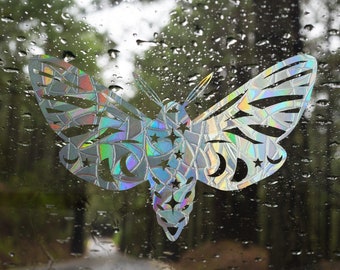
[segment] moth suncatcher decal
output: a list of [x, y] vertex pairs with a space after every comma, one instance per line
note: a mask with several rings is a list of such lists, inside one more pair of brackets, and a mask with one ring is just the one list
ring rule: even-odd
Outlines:
[[31, 59], [29, 65], [29, 74], [37, 101], [49, 125], [66, 142], [60, 151], [60, 162], [71, 172], [80, 178], [106, 189], [115, 190], [126, 190], [146, 181], [150, 184], [153, 208], [156, 213], [157, 220], [164, 230], [169, 240], [175, 241], [189, 220], [189, 215], [193, 208], [196, 181], [200, 181], [215, 188], [226, 191], [240, 189], [262, 180], [275, 172], [283, 165], [287, 156], [286, 152], [278, 143], [292, 131], [301, 117], [310, 99], [317, 71], [317, 64], [314, 57], [302, 54], [282, 61], [261, 73], [192, 120], [185, 111], [186, 106], [202, 93], [212, 78], [212, 74], [208, 75], [193, 89], [184, 102], [180, 103], [173, 101], [164, 104], [157, 95], [137, 74], [135, 79], [138, 86], [154, 102], [159, 105], [160, 111], [156, 119], [151, 119], [112, 91], [98, 83], [83, 71], [62, 60], [45, 55], [36, 56]]

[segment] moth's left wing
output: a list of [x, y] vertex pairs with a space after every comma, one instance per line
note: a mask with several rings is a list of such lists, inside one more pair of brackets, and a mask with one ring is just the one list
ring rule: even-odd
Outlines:
[[240, 189], [264, 179], [278, 170], [286, 160], [286, 151], [277, 143], [292, 131], [301, 117], [310, 99], [317, 71], [317, 64], [314, 57], [306, 55], [297, 55], [281, 62], [264, 71], [241, 87], [213, 106], [204, 113], [192, 121], [192, 130], [196, 130], [202, 137], [200, 159], [204, 159], [206, 168], [199, 175], [199, 180], [209, 185], [222, 190], [231, 190]]
[[144, 148], [145, 128], [148, 119], [138, 110], [109, 89], [97, 83], [94, 79], [78, 68], [62, 60], [46, 55], [32, 57], [29, 64], [29, 72], [34, 92], [41, 110], [51, 128], [65, 142], [59, 153], [61, 163], [71, 172], [80, 178], [106, 189], [121, 190], [129, 189], [146, 180], [148, 169]]

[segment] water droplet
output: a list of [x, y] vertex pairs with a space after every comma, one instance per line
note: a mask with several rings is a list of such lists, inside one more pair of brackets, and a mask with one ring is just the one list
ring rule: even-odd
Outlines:
[[114, 59], [117, 57], [120, 52], [119, 50], [115, 49], [109, 49], [108, 52], [109, 56]]
[[235, 6], [239, 6], [240, 4], [240, 0], [229, 0], [229, 2]]
[[116, 92], [124, 89], [122, 88], [124, 87], [122, 87], [118, 85], [111, 85], [110, 84], [109, 89], [115, 91]]
[[65, 238], [67, 239], [56, 239], [56, 243], [57, 242], [60, 244], [67, 244], [70, 240], [70, 238]]
[[266, 249], [270, 250], [273, 249], [273, 246], [268, 244], [266, 247]]
[[102, 210], [98, 210], [97, 213], [99, 216], [105, 216], [107, 212], [108, 211]]
[[70, 20], [71, 18], [70, 14], [68, 13], [62, 13], [61, 18], [62, 16], [62, 19], [66, 20]]
[[168, 256], [172, 256], [174, 253], [175, 252], [169, 251], [163, 251], [163, 254]]
[[322, 86], [326, 86], [330, 88], [337, 89], [339, 89], [340, 88], [340, 84], [338, 83], [326, 83], [322, 84]]
[[221, 37], [218, 37], [213, 40], [213, 41], [217, 43], [221, 41]]
[[204, 192], [203, 195], [204, 197], [211, 198], [215, 197], [215, 194], [211, 193]]
[[270, 42], [268, 40], [264, 39], [265, 40], [261, 40], [255, 43], [257, 44], [254, 45], [258, 46], [262, 46], [270, 44]]
[[136, 41], [137, 45], [142, 45], [140, 44], [144, 43], [148, 42], [140, 39], [137, 39]]
[[63, 38], [60, 38], [60, 42], [65, 45], [66, 43], [67, 45], [67, 40]]
[[291, 38], [291, 34], [289, 33], [285, 33], [283, 36], [284, 39], [288, 39]]
[[265, 206], [269, 208], [277, 208], [278, 206], [278, 204], [276, 204], [264, 203], [264, 207]]
[[182, 48], [180, 47], [172, 47], [170, 48], [173, 54], [179, 54], [181, 52]]
[[298, 256], [302, 254], [302, 251], [300, 250], [295, 250], [291, 251], [291, 254], [295, 256]]
[[304, 27], [304, 29], [308, 31], [312, 31], [314, 28], [315, 27], [311, 24], [306, 24]]
[[31, 118], [32, 117], [31, 113], [27, 112], [25, 113], [23, 113], [22, 116], [24, 118]]
[[327, 176], [327, 180], [333, 181], [337, 181], [338, 180], [338, 176]]
[[311, 174], [307, 172], [303, 173], [302, 172], [302, 177], [306, 178], [310, 178], [311, 176]]
[[19, 73], [19, 69], [17, 68], [5, 67], [3, 68], [4, 72], [11, 73]]
[[241, 40], [245, 40], [246, 36], [246, 34], [244, 33], [240, 33], [237, 35], [240, 39]]
[[20, 42], [26, 41], [26, 37], [24, 36], [19, 36], [15, 39]]
[[201, 27], [196, 27], [195, 31], [194, 32], [195, 35], [198, 36], [203, 36], [204, 33], [203, 29], [199, 28]]
[[316, 101], [316, 104], [321, 107], [324, 107], [329, 105], [329, 100], [325, 99], [320, 99]]
[[10, 252], [8, 253], [10, 257], [14, 257], [15, 255], [15, 253], [14, 252]]
[[336, 29], [330, 29], [328, 32], [328, 34], [332, 36], [336, 36], [340, 34], [340, 31]]
[[233, 44], [237, 43], [237, 40], [236, 39], [232, 37], [228, 37], [226, 40], [226, 45], [228, 50]]
[[18, 55], [21, 57], [27, 56], [27, 53], [24, 51], [18, 51]]
[[304, 163], [311, 163], [311, 159], [307, 158], [303, 158], [300, 160]]
[[2, 17], [1, 20], [2, 21], [6, 23], [14, 22], [14, 19], [13, 18], [9, 16], [4, 16], [6, 17]]
[[68, 51], [63, 51], [63, 55], [62, 58], [63, 58], [65, 62], [69, 62], [75, 59], [77, 57], [72, 53], [74, 52]]

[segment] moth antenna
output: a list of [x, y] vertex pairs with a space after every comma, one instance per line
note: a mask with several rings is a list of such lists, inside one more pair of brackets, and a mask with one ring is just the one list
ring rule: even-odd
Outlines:
[[161, 107], [163, 107], [163, 103], [162, 102], [156, 93], [139, 75], [135, 73], [133, 73], [134, 78], [138, 88], [142, 91], [153, 101], [158, 105]]
[[213, 75], [213, 72], [212, 72], [201, 80], [197, 86], [192, 90], [186, 99], [186, 103], [188, 104], [194, 100], [195, 99], [204, 91], [211, 80]]

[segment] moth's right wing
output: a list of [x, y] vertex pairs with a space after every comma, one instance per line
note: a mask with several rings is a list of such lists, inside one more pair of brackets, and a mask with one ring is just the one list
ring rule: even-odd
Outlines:
[[229, 190], [240, 189], [257, 182], [269, 176], [278, 170], [283, 164], [287, 156], [285, 151], [279, 142], [288, 135], [294, 128], [303, 114], [311, 97], [317, 71], [317, 63], [314, 57], [300, 54], [287, 59], [267, 69], [233, 92], [192, 121], [192, 129], [200, 134], [200, 155], [196, 162], [205, 164], [204, 173], [200, 174], [198, 179], [206, 184], [222, 190]]
[[92, 78], [81, 70], [62, 60], [45, 55], [32, 57], [29, 63], [29, 73], [34, 92], [41, 110], [51, 128], [62, 138], [65, 143], [60, 152], [60, 161], [70, 172], [87, 181], [106, 189], [123, 190], [131, 188], [146, 180], [148, 171], [144, 148], [145, 126], [148, 120], [141, 112], [110, 90], [99, 84]]

